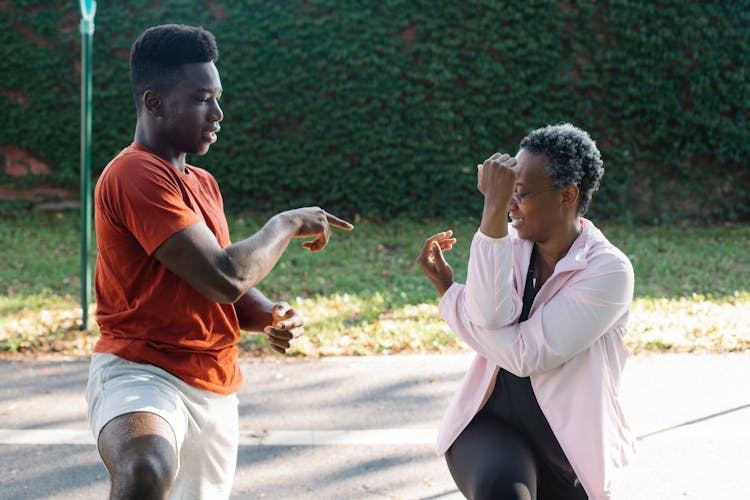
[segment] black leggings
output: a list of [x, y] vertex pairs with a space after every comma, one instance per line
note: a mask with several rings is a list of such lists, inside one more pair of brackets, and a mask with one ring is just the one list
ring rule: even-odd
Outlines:
[[447, 465], [459, 490], [470, 500], [502, 500], [506, 499], [541, 500], [586, 500], [587, 496], [579, 483], [576, 487], [565, 483], [550, 472], [542, 462], [535, 457], [533, 452], [522, 436], [513, 428], [485, 412], [480, 412], [455, 441], [446, 454]]

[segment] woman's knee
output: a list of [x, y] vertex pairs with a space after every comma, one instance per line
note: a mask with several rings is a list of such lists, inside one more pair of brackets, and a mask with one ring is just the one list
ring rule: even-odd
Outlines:
[[446, 453], [445, 457], [450, 472], [460, 491], [471, 500], [498, 499], [536, 499], [537, 468], [533, 454], [521, 436], [511, 427], [486, 415], [480, 413], [460, 435]]
[[470, 500], [532, 500], [536, 498], [536, 489], [535, 485], [526, 483], [509, 478], [500, 476], [483, 478], [476, 482], [470, 496]]
[[481, 461], [470, 464], [466, 462], [459, 470], [448, 461], [449, 469], [460, 491], [470, 500], [532, 500], [536, 498], [537, 492], [537, 478], [535, 466], [520, 457], [516, 459], [511, 458], [502, 462], [486, 461]]

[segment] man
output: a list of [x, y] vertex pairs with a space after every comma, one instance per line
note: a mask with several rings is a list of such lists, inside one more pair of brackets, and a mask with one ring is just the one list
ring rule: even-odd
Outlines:
[[134, 43], [131, 52], [131, 80], [137, 109], [136, 140], [107, 165], [96, 187], [95, 198], [98, 253], [95, 284], [101, 338], [95, 346], [86, 394], [90, 420], [101, 457], [111, 476], [111, 498], [193, 498], [216, 499], [229, 497], [236, 464], [238, 440], [238, 407], [236, 393], [243, 383], [237, 360], [240, 329], [263, 332], [272, 347], [283, 354], [303, 329], [303, 320], [287, 303], [274, 304], [254, 288], [275, 265], [292, 238], [311, 238], [302, 245], [312, 251], [322, 250], [328, 242], [331, 225], [349, 231], [353, 226], [319, 208], [303, 208], [275, 214], [254, 236], [231, 244], [221, 196], [214, 178], [206, 171], [185, 163], [186, 154], [203, 155], [216, 140], [223, 114], [219, 105], [222, 89], [217, 67], [218, 52], [213, 35], [204, 29], [178, 25], [164, 25], [147, 29]]

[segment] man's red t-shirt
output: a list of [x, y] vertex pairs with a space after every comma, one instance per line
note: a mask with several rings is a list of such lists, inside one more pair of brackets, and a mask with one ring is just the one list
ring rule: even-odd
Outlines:
[[94, 351], [111, 353], [134, 362], [152, 364], [169, 372], [193, 386], [225, 395], [238, 391], [243, 383], [238, 365], [236, 344], [240, 337], [239, 324], [233, 305], [213, 303], [162, 265], [152, 253], [173, 234], [200, 221], [207, 225], [223, 248], [231, 244], [221, 195], [215, 180], [206, 170], [186, 165], [184, 173], [137, 143], [133, 143], [112, 160], [102, 173], [95, 190], [95, 218], [98, 252], [95, 275], [97, 309], [96, 318], [102, 332]]

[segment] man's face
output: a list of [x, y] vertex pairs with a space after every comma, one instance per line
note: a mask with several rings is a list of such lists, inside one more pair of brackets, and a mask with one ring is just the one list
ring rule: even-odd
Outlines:
[[164, 94], [163, 123], [162, 131], [164, 139], [174, 151], [196, 155], [203, 155], [216, 140], [220, 122], [223, 118], [223, 113], [219, 105], [222, 89], [218, 71], [213, 62], [205, 63], [189, 63], [183, 65], [184, 78]]

